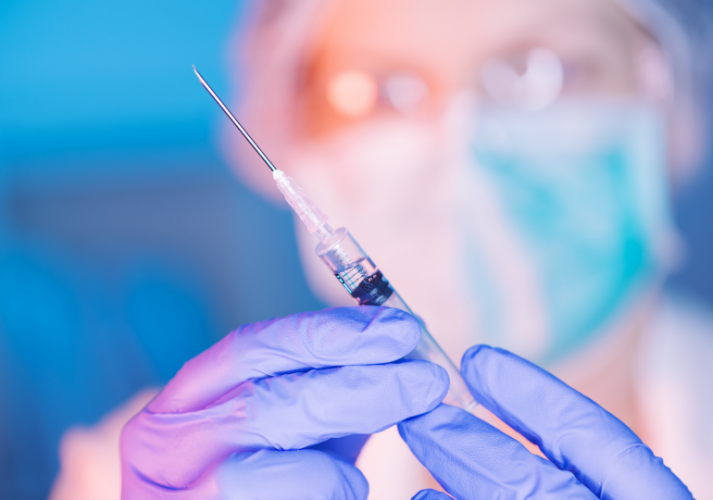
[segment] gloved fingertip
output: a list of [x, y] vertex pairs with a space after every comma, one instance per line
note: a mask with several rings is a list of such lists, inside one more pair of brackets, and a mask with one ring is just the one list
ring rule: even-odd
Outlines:
[[379, 307], [374, 316], [374, 320], [384, 327], [388, 328], [389, 335], [398, 340], [403, 346], [406, 354], [412, 351], [420, 341], [421, 333], [421, 326], [417, 319], [411, 314], [403, 310], [390, 307]]
[[412, 351], [420, 340], [420, 326], [417, 320], [407, 312], [394, 308], [370, 305], [365, 306], [337, 307], [295, 316], [296, 324], [287, 326], [299, 333], [300, 343], [297, 348], [304, 347], [315, 360], [309, 360], [306, 364], [329, 366], [382, 364], [392, 362], [402, 358]]
[[264, 449], [253, 453], [243, 453], [233, 455], [217, 466], [214, 473], [216, 489], [225, 494], [219, 498], [256, 498], [275, 499], [292, 498], [296, 499], [309, 498], [338, 498], [346, 500], [367, 500], [370, 487], [363, 473], [355, 467], [316, 450], [301, 450], [283, 451]]
[[[434, 399], [437, 403], [434, 407], [441, 403], [441, 402], [446, 395], [450, 387], [450, 378], [447, 371], [439, 365], [434, 364], [434, 372], [435, 376], [434, 378], [440, 382], [441, 388], [440, 392], [437, 393]], [[437, 384], [434, 384], [434, 388], [438, 386]]]
[[367, 500], [369, 492], [369, 485], [368, 481], [362, 472], [354, 466], [341, 461], [337, 459], [333, 460], [339, 467], [351, 494], [351, 498], [355, 500]]
[[476, 398], [482, 397], [481, 390], [494, 375], [495, 380], [499, 380], [498, 374], [502, 368], [504, 363], [516, 362], [521, 359], [511, 353], [502, 349], [482, 344], [473, 347], [466, 351], [461, 361], [461, 373], [469, 388]]
[[430, 384], [426, 400], [430, 403], [428, 403], [424, 412], [427, 412], [432, 410], [442, 402], [448, 391], [450, 384], [450, 379], [446, 370], [437, 364], [428, 362], [423, 363], [428, 363], [430, 370], [430, 374], [429, 378]]
[[422, 490], [412, 497], [412, 500], [452, 500], [450, 496], [436, 490], [430, 489]]
[[438, 406], [448, 392], [450, 381], [446, 370], [436, 364], [422, 360], [402, 360], [396, 363], [396, 379], [398, 383], [399, 400], [403, 413], [399, 420], [431, 411]]
[[481, 351], [489, 350], [493, 348], [484, 344], [480, 344], [472, 347], [467, 350], [464, 354], [461, 360], [461, 366], [464, 370], [465, 367], [470, 365]]
[[407, 444], [410, 442], [412, 436], [426, 435], [433, 436], [437, 435], [439, 431], [447, 428], [461, 417], [462, 410], [452, 406], [443, 404], [439, 404], [432, 411], [406, 419], [398, 424], [399, 433]]

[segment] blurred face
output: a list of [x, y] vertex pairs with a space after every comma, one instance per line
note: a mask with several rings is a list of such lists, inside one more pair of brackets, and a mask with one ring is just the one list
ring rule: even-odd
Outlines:
[[[448, 0], [444, 1], [424, 0], [417, 2], [406, 0], [341, 0], [318, 43], [305, 88], [303, 117], [308, 136], [319, 136], [337, 130], [354, 122], [400, 111], [392, 104], [378, 99], [379, 86], [388, 85], [388, 77], [400, 74], [416, 77], [425, 84], [427, 92], [419, 102], [412, 105], [412, 116], [424, 119], [436, 117], [455, 93], [468, 88], [483, 93], [483, 78], [494, 58], [509, 62], [521, 74], [527, 70], [527, 56], [532, 49], [543, 48], [554, 52], [560, 60], [564, 71], [561, 93], [565, 95], [582, 95], [631, 96], [640, 93], [644, 84], [637, 59], [648, 40], [642, 31], [611, 2], [596, 0]], [[358, 102], [349, 107], [349, 99]]]
[[[309, 52], [298, 99], [299, 146], [290, 152], [291, 172], [329, 215], [333, 225], [348, 227], [455, 360], [476, 341], [500, 345], [545, 363], [575, 352], [591, 337], [605, 330], [655, 272], [652, 237], [666, 224], [663, 205], [661, 133], [655, 109], [666, 85], [654, 45], [646, 34], [613, 3], [603, 0], [339, 0], [334, 6]], [[303, 259], [313, 286], [325, 300], [337, 304], [344, 301], [344, 292], [312, 255], [314, 241], [298, 228]]]
[[303, 120], [308, 137], [317, 137], [361, 121], [404, 111], [378, 95], [395, 75], [409, 75], [425, 84], [424, 97], [411, 105], [410, 117], [422, 119], [436, 119], [454, 95], [464, 90], [472, 90], [489, 98], [483, 82], [494, 59], [508, 62], [521, 74], [527, 70], [527, 58], [532, 49], [547, 49], [555, 53], [564, 68], [561, 95], [633, 96], [641, 93], [643, 85], [638, 58], [647, 40], [646, 35], [611, 2], [598, 0], [419, 0], [340, 0], [317, 45], [304, 90]]

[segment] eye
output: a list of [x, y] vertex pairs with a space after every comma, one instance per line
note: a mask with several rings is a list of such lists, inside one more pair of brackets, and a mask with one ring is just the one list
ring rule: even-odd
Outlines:
[[557, 55], [548, 49], [540, 48], [533, 48], [525, 54], [518, 53], [505, 57], [492, 59], [483, 64], [480, 75], [483, 88], [489, 97], [497, 103], [528, 111], [533, 111], [545, 108], [557, 99], [562, 89], [564, 73], [562, 63]]
[[370, 74], [359, 71], [344, 71], [333, 76], [327, 83], [327, 99], [332, 108], [340, 114], [349, 118], [359, 118], [370, 114], [376, 107], [379, 95], [377, 80]]
[[422, 78], [414, 74], [408, 73], [395, 73], [378, 77], [363, 71], [350, 70], [338, 73], [329, 80], [326, 87], [327, 99], [331, 108], [343, 117], [353, 119], [362, 118], [379, 111], [395, 110], [405, 115], [412, 115], [422, 108], [430, 97], [429, 88]]
[[394, 74], [385, 78], [383, 82], [383, 92], [391, 105], [397, 110], [406, 115], [411, 114], [420, 108], [430, 96], [429, 88], [423, 80], [417, 76], [409, 74]]

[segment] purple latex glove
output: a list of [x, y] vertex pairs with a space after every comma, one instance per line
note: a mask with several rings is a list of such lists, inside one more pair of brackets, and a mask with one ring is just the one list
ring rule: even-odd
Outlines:
[[[532, 454], [521, 444], [485, 422], [457, 408], [441, 405], [430, 413], [410, 419], [399, 425], [400, 433], [415, 454], [446, 490], [458, 500], [491, 499], [522, 499], [693, 500], [686, 487], [626, 425], [592, 401], [540, 368], [506, 351], [477, 345], [466, 353], [462, 361], [463, 376], [475, 398], [498, 417], [539, 447], [550, 461]], [[423, 490], [413, 500], [449, 500], [448, 496], [433, 490]]]
[[121, 441], [122, 475], [122, 500], [168, 499], [315, 499], [324, 498], [367, 499], [368, 486], [364, 477], [352, 464], [365, 439], [362, 435], [378, 432], [404, 419], [432, 410], [444, 397], [448, 387], [447, 373], [437, 365], [418, 360], [398, 361], [415, 347], [420, 337], [420, 326], [413, 317], [397, 309], [366, 306], [330, 309], [244, 326], [185, 364], [161, 393], [123, 429]]

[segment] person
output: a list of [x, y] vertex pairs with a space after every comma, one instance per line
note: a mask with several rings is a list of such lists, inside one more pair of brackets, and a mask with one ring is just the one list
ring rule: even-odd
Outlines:
[[[401, 443], [395, 425], [415, 456], [455, 498], [476, 498], [476, 493], [507, 497], [691, 498], [676, 476], [699, 498], [713, 498], [706, 474], [713, 465], [711, 434], [713, 333], [709, 313], [690, 301], [663, 295], [662, 284], [680, 252], [668, 205], [675, 185], [690, 176], [701, 155], [705, 135], [691, 46], [696, 25], [685, 32], [659, 3], [580, 0], [500, 1], [307, 0], [260, 3], [248, 33], [237, 36], [246, 63], [238, 69], [245, 95], [238, 115], [276, 164], [293, 176], [338, 225], [349, 227], [454, 360], [460, 360], [468, 388], [493, 415], [480, 414], [500, 430], [439, 403], [446, 382], [432, 364], [398, 361], [415, 341], [407, 335], [412, 319], [389, 310], [337, 309], [245, 326], [190, 362], [124, 430], [122, 458], [124, 498], [189, 497], [366, 498], [365, 473], [372, 498], [438, 498], [434, 483]], [[297, 236], [307, 277], [322, 299], [335, 306], [347, 305], [345, 294], [312, 254], [315, 242], [298, 227]], [[228, 149], [243, 180], [270, 199], [279, 196], [260, 162], [232, 132]], [[551, 461], [546, 463], [505, 435], [521, 435]], [[554, 378], [516, 355], [475, 345], [484, 343], [504, 348], [549, 370]], [[642, 441], [664, 458], [676, 477], [656, 460]]]

